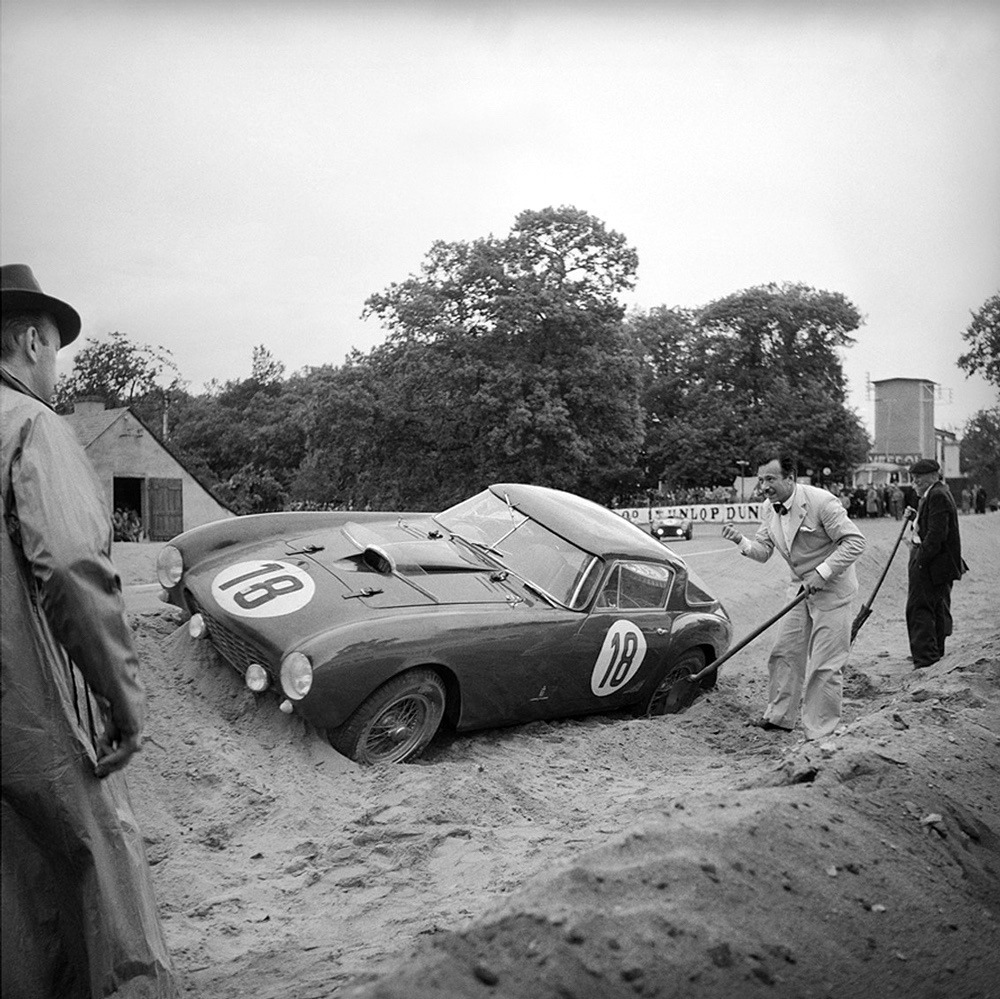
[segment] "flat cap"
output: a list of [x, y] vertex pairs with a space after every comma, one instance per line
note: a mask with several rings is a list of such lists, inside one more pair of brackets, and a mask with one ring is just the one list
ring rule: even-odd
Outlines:
[[921, 475], [934, 473], [936, 474], [940, 472], [940, 465], [935, 460], [925, 458], [919, 460], [909, 468], [911, 475]]

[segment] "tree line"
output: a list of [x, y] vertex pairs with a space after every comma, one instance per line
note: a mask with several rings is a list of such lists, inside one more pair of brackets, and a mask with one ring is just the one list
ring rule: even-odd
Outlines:
[[864, 320], [843, 294], [787, 283], [745, 289], [700, 307], [662, 307], [626, 312], [619, 297], [634, 287], [639, 257], [623, 236], [581, 209], [567, 206], [520, 213], [507, 236], [432, 244], [417, 273], [367, 298], [362, 314], [381, 323], [385, 341], [366, 353], [353, 350], [343, 363], [311, 367], [290, 375], [263, 344], [254, 348], [250, 378], [213, 383], [191, 394], [168, 350], [133, 343], [119, 331], [85, 344], [57, 388], [57, 406], [66, 407], [80, 395], [100, 395], [111, 405], [128, 405], [222, 501], [240, 513], [296, 507], [432, 509], [448, 505], [495, 481], [525, 481], [560, 488], [612, 505], [675, 490], [729, 483], [760, 441], [781, 441], [800, 455], [801, 470], [831, 468], [831, 479], [844, 481], [867, 454], [870, 442], [860, 419], [846, 404], [847, 388], [840, 355]]

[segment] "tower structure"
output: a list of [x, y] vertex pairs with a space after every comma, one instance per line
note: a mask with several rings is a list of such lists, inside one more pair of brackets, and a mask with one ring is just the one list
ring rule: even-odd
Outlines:
[[873, 452], [869, 457], [870, 461], [904, 465], [908, 465], [922, 458], [934, 458], [936, 451], [934, 420], [935, 383], [927, 379], [893, 378], [873, 382], [875, 393], [875, 427]]

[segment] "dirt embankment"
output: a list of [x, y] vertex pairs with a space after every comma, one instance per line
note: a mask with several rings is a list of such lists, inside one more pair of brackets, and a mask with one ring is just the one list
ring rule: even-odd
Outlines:
[[[727, 664], [717, 690], [682, 715], [649, 720], [604, 716], [439, 738], [421, 763], [364, 770], [339, 757], [316, 733], [278, 712], [273, 696], [256, 700], [204, 644], [191, 642], [167, 611], [133, 616], [151, 698], [151, 741], [129, 771], [133, 800], [145, 833], [166, 931], [186, 994], [201, 997], [272, 999], [465, 997], [771, 996], [1000, 997], [1000, 623], [994, 579], [1000, 578], [1000, 516], [961, 518], [970, 572], [954, 589], [955, 633], [945, 660], [916, 672], [905, 659], [905, 550], [898, 554], [855, 648], [842, 729], [821, 746], [746, 726], [763, 707], [767, 634]], [[739, 637], [782, 606], [783, 567], [748, 563], [706, 530], [677, 548], [728, 604]], [[861, 523], [871, 545], [858, 570], [866, 597], [891, 552], [899, 525], [887, 520]], [[114, 554], [127, 583], [147, 583], [154, 547], [119, 545]]]

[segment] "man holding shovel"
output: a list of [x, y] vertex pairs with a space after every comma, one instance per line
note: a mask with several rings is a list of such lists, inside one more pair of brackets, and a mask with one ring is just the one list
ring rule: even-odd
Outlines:
[[866, 548], [866, 539], [848, 516], [841, 502], [825, 490], [796, 482], [796, 459], [776, 448], [763, 453], [758, 470], [759, 488], [766, 499], [760, 528], [751, 542], [732, 524], [724, 524], [721, 535], [736, 544], [744, 556], [766, 563], [776, 549], [790, 566], [789, 600], [802, 590], [808, 595], [784, 616], [781, 631], [768, 660], [769, 680], [768, 704], [760, 721], [753, 723], [767, 731], [792, 731], [800, 717], [806, 739], [817, 740], [832, 734], [841, 719], [842, 673], [850, 651], [852, 617], [851, 602], [859, 587], [853, 564]]

